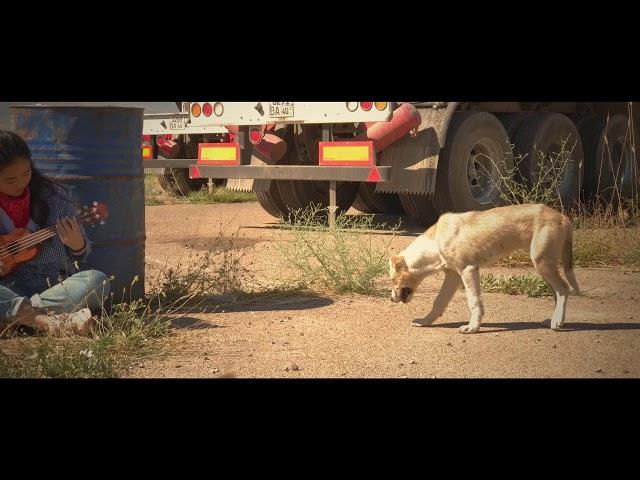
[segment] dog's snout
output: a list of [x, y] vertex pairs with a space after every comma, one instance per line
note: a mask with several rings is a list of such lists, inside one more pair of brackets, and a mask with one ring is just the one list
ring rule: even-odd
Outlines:
[[406, 302], [408, 298], [412, 293], [412, 289], [408, 287], [403, 287], [400, 292], [400, 297], [402, 301], [402, 302]]

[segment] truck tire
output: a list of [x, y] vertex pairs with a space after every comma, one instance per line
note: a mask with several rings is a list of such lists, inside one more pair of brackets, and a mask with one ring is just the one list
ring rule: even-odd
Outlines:
[[[570, 211], [579, 200], [582, 185], [584, 168], [584, 157], [582, 144], [578, 130], [574, 123], [565, 115], [557, 113], [537, 113], [527, 118], [526, 124], [519, 129], [514, 141], [516, 154], [521, 160], [518, 165], [519, 174], [528, 188], [542, 188], [542, 198], [533, 201], [545, 201], [547, 196], [551, 197], [558, 201], [561, 208], [566, 211]], [[564, 139], [568, 140], [565, 146], [566, 157], [561, 159], [558, 155], [562, 150], [562, 143]], [[557, 174], [543, 174], [544, 171], [550, 171], [553, 165], [556, 161]], [[554, 193], [553, 182], [558, 184]]]
[[[189, 179], [189, 169], [179, 168], [164, 168], [162, 173], [157, 174], [158, 181], [162, 189], [174, 196], [187, 196], [190, 192], [198, 190], [207, 183], [207, 179]], [[186, 151], [184, 143], [180, 142], [180, 148], [177, 150], [175, 158], [180, 158], [184, 155]], [[157, 158], [170, 159], [165, 157], [159, 150]]]
[[[279, 219], [288, 217], [289, 211], [280, 194], [279, 185], [282, 181], [272, 180], [271, 179], [269, 189], [265, 191], [255, 191], [259, 203], [265, 211], [274, 217]], [[277, 136], [288, 142], [290, 133], [289, 132], [290, 129], [285, 126], [281, 126], [280, 128], [276, 128], [273, 133]], [[285, 157], [279, 160], [276, 164], [286, 164], [288, 160], [287, 154]], [[287, 147], [289, 149], [289, 143]]]
[[586, 200], [592, 200], [599, 196], [604, 186], [602, 174], [604, 143], [604, 130], [607, 122], [601, 116], [593, 115], [589, 115], [578, 119], [576, 123], [581, 139], [583, 145], [584, 157], [583, 192], [583, 198]]
[[[189, 179], [189, 170], [184, 168], [165, 168], [163, 173], [157, 174], [160, 186], [166, 191], [172, 195], [177, 196], [187, 196], [194, 191], [198, 191], [207, 184], [208, 179]], [[214, 179], [214, 183], [218, 186], [223, 185], [226, 180]]]
[[629, 129], [629, 119], [627, 115], [618, 114], [611, 118], [606, 128], [606, 135], [609, 148], [605, 150], [604, 160], [610, 168], [604, 170], [608, 172], [611, 186], [610, 190], [613, 198], [618, 194], [614, 193], [618, 191], [623, 199], [634, 199], [638, 193], [638, 166], [635, 160], [631, 145], [631, 139]]
[[276, 218], [281, 218], [287, 215], [288, 210], [281, 198], [275, 181], [272, 180], [270, 188], [266, 191], [257, 191], [255, 192], [258, 202], [265, 211]]
[[[259, 203], [265, 211], [274, 217], [279, 218], [287, 218], [289, 211], [280, 194], [279, 185], [282, 181], [272, 180], [271, 179], [269, 188], [265, 191], [255, 191]], [[280, 160], [279, 164], [282, 164]]]
[[[277, 187], [284, 204], [290, 210], [303, 209], [312, 204], [325, 208], [329, 206], [329, 182], [317, 181], [305, 181], [290, 180], [286, 181], [278, 181]], [[358, 193], [358, 184], [354, 182], [337, 182], [336, 201], [338, 208], [337, 212], [342, 213], [348, 210], [352, 205]]]
[[406, 213], [414, 220], [421, 225], [428, 227], [437, 222], [439, 215], [432, 203], [432, 199], [428, 195], [408, 193], [400, 193], [399, 198]]
[[439, 214], [447, 212], [462, 212], [476, 210], [485, 210], [502, 204], [502, 190], [503, 180], [513, 171], [513, 159], [506, 130], [498, 118], [490, 113], [469, 111], [455, 113], [451, 121], [447, 134], [446, 143], [439, 156], [435, 190], [433, 198], [433, 205]]
[[[278, 190], [285, 206], [290, 210], [303, 209], [312, 204], [325, 208], [329, 206], [329, 181], [308, 181], [288, 180], [277, 182]], [[318, 125], [296, 125], [286, 135], [288, 147], [283, 164], [302, 165], [318, 165], [318, 143], [321, 139], [321, 131]], [[357, 195], [359, 183], [355, 182], [337, 182], [336, 201], [338, 208], [337, 213], [343, 213], [351, 207]]]
[[[164, 168], [161, 173], [156, 174], [156, 177], [160, 186], [163, 190], [171, 195], [176, 196], [181, 196], [180, 190], [177, 186], [174, 178], [175, 176], [172, 171], [168, 168]], [[158, 158], [167, 158], [159, 152], [158, 152]], [[179, 150], [181, 154], [184, 150], [184, 147], [182, 145]]]
[[352, 207], [364, 213], [377, 214], [375, 213], [388, 214], [403, 214], [404, 211], [398, 194], [386, 193], [379, 193], [375, 191], [376, 183], [362, 182], [359, 187], [357, 196]]
[[625, 115], [619, 114], [612, 117], [608, 122], [602, 117], [593, 115], [581, 118], [578, 122], [577, 126], [582, 139], [585, 159], [584, 164], [584, 179], [583, 190], [586, 199], [600, 198], [604, 203], [621, 198], [630, 199], [637, 193], [637, 169], [634, 160], [628, 128], [629, 118]]
[[179, 194], [175, 185], [173, 182], [172, 174], [171, 176], [167, 171], [168, 169], [164, 168], [162, 173], [155, 174], [161, 188], [166, 192], [174, 196], [178, 196]]
[[513, 142], [515, 137], [520, 128], [526, 123], [528, 117], [534, 114], [530, 112], [522, 112], [520, 113], [514, 113], [502, 114], [498, 115], [498, 117], [502, 123], [506, 130], [511, 144]]

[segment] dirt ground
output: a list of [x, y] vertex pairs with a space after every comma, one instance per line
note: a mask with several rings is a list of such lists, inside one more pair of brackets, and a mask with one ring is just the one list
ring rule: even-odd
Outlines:
[[[414, 328], [410, 322], [427, 314], [442, 280], [441, 276], [427, 280], [410, 304], [393, 304], [389, 298], [323, 295], [282, 297], [233, 307], [214, 313], [192, 313], [176, 320], [175, 334], [166, 341], [166, 353], [135, 365], [124, 375], [132, 378], [159, 377], [322, 378], [569, 377], [640, 377], [640, 272], [605, 269], [576, 269], [576, 276], [585, 296], [568, 298], [566, 330], [559, 332], [549, 330], [548, 323], [553, 307], [553, 299], [485, 293], [485, 317], [480, 334], [463, 336], [456, 329], [468, 320], [468, 309], [464, 291], [458, 292], [445, 315], [429, 328]], [[273, 218], [254, 202], [241, 204], [192, 205], [180, 204], [146, 207], [146, 256], [148, 273], [164, 264], [174, 262], [192, 246], [206, 248], [224, 224], [229, 234], [240, 227], [240, 246], [246, 250], [246, 258], [268, 265], [271, 244], [278, 236]], [[419, 234], [420, 227], [408, 225], [409, 232], [394, 239], [394, 250], [401, 250]], [[534, 272], [530, 269], [490, 268], [483, 271], [499, 274]]]

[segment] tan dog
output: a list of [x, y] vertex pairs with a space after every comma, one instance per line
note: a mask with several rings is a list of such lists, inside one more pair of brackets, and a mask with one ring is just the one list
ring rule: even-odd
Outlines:
[[518, 249], [529, 250], [532, 262], [537, 271], [554, 289], [556, 305], [551, 320], [551, 329], [559, 329], [564, 325], [567, 298], [570, 288], [559, 273], [558, 266], [562, 258], [566, 279], [579, 294], [579, 288], [572, 268], [572, 224], [566, 216], [547, 206], [529, 204], [495, 208], [486, 211], [455, 214], [449, 213], [442, 215], [437, 222], [403, 251], [390, 259], [390, 273], [392, 284], [391, 301], [408, 303], [419, 285], [427, 276], [440, 272], [445, 272], [444, 281], [430, 312], [424, 319], [414, 321], [415, 326], [428, 326], [442, 315], [462, 282], [465, 288], [471, 316], [469, 324], [459, 328], [460, 333], [475, 333], [479, 331], [484, 311], [481, 295], [479, 266], [488, 265]]

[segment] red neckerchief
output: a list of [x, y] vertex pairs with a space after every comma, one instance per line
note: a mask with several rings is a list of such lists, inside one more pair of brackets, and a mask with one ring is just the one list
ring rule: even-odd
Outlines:
[[30, 190], [28, 185], [20, 196], [14, 197], [1, 193], [0, 194], [0, 206], [13, 222], [16, 228], [25, 228], [30, 218]]

